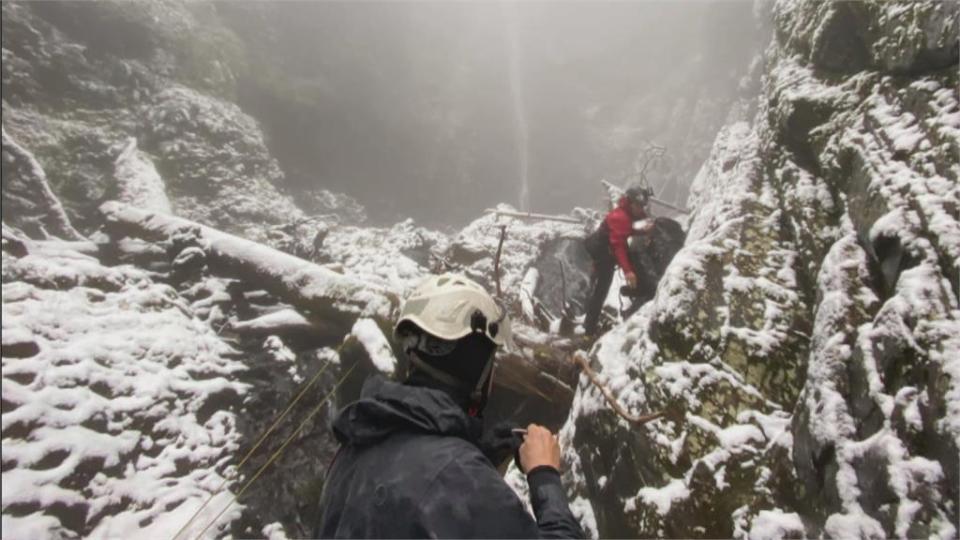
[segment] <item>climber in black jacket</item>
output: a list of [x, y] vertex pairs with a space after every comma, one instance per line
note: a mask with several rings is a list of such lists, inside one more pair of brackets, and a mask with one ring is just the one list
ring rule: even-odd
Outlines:
[[583, 531], [571, 513], [559, 479], [560, 451], [556, 436], [540, 426], [530, 425], [518, 453], [521, 468], [526, 472], [536, 521], [525, 511], [519, 498], [501, 477], [490, 457], [497, 452], [481, 450], [481, 415], [491, 386], [493, 361], [496, 348], [510, 341], [510, 328], [504, 312], [481, 286], [463, 277], [449, 274], [430, 278], [406, 300], [395, 333], [410, 361], [409, 375], [403, 384], [372, 377], [364, 386], [361, 399], [345, 407], [333, 423], [334, 432], [341, 446], [328, 472], [320, 504], [321, 513], [316, 535], [323, 538], [584, 538]]

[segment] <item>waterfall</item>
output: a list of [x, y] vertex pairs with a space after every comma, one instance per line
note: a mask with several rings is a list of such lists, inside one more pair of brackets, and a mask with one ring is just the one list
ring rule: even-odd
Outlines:
[[505, 25], [509, 71], [509, 81], [513, 107], [514, 124], [518, 156], [518, 175], [520, 179], [519, 204], [520, 209], [524, 211], [530, 211], [529, 174], [529, 151], [528, 144], [529, 136], [524, 97], [523, 93], [521, 53], [518, 32], [518, 18], [515, 2], [503, 2], [501, 6]]

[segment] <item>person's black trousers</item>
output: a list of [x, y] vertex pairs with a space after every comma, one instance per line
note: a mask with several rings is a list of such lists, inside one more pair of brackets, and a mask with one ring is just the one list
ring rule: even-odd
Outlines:
[[594, 271], [592, 277], [593, 287], [591, 296], [587, 304], [584, 322], [584, 330], [587, 335], [595, 334], [597, 329], [604, 302], [609, 292], [616, 266], [616, 262], [612, 255], [607, 253], [594, 258]]

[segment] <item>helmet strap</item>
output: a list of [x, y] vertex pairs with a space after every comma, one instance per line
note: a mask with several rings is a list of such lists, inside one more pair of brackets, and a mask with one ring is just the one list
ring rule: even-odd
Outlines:
[[[431, 376], [436, 380], [453, 388], [463, 388], [463, 381], [429, 364], [419, 357], [415, 350], [409, 350], [407, 355], [410, 361], [411, 365]], [[488, 378], [489, 378], [495, 362], [495, 354], [491, 354], [482, 371], [474, 389], [469, 396], [469, 401], [468, 405], [470, 409], [477, 409], [478, 413], [484, 398], [485, 384], [489, 383]]]
[[495, 354], [491, 354], [484, 368], [470, 397], [472, 402], [477, 403], [482, 403], [483, 397], [484, 387], [486, 383], [494, 364]]

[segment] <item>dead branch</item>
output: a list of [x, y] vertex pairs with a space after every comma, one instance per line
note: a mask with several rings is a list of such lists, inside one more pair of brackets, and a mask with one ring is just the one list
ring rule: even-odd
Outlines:
[[665, 415], [664, 411], [638, 416], [628, 413], [617, 401], [610, 390], [604, 384], [600, 382], [596, 373], [591, 369], [587, 360], [580, 350], [573, 354], [573, 359], [582, 369], [587, 375], [590, 380], [601, 392], [607, 401], [617, 414], [629, 422], [638, 426], [642, 426], [652, 421]]
[[[605, 180], [601, 180], [601, 183], [607, 192], [611, 208], [615, 207], [620, 197], [627, 191], [612, 183]], [[671, 204], [656, 197], [651, 196], [648, 200], [652, 203], [660, 206], [680, 213], [687, 214], [692, 212], [688, 209]]]
[[584, 222], [580, 219], [563, 216], [557, 216], [527, 212], [518, 212], [493, 209], [488, 209], [483, 212], [486, 214], [494, 214], [498, 218], [502, 216], [528, 220], [543, 221], [553, 221], [566, 223], [581, 224]]
[[567, 296], [565, 272], [565, 268], [564, 264], [562, 260], [560, 260], [559, 263], [561, 278], [561, 312], [564, 317], [568, 316], [569, 312], [567, 305]]
[[55, 236], [70, 240], [85, 240], [84, 236], [73, 227], [61, 202], [50, 187], [45, 172], [33, 154], [20, 145], [6, 132], [5, 127], [0, 127], [0, 146], [3, 156], [3, 183], [2, 214], [9, 223], [22, 229], [28, 236], [46, 238], [48, 232]]
[[257, 335], [282, 335], [297, 332], [308, 332], [315, 331], [314, 325], [307, 319], [293, 309], [282, 309], [250, 320], [242, 321], [232, 321], [230, 327], [234, 332]]
[[506, 234], [507, 225], [500, 225], [500, 236], [498, 245], [494, 260], [494, 268], [496, 288], [497, 298], [502, 299], [500, 264], [502, 250]]

